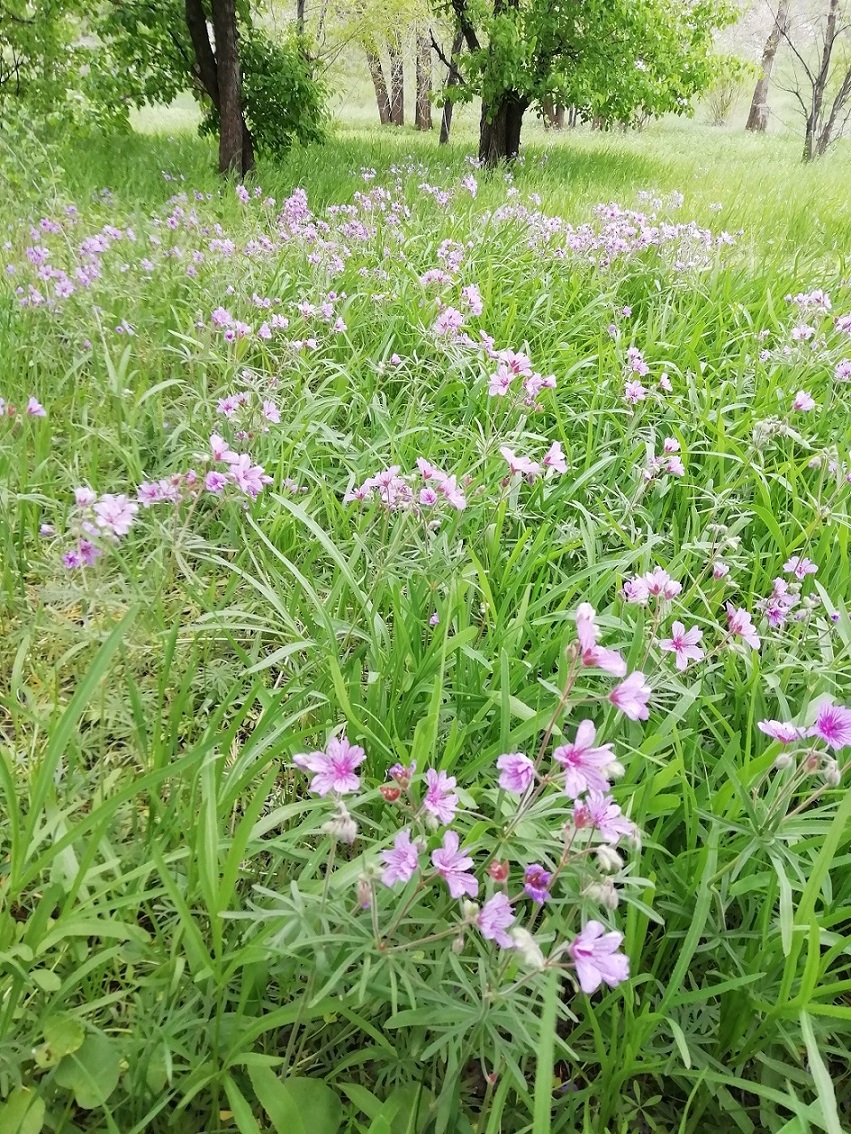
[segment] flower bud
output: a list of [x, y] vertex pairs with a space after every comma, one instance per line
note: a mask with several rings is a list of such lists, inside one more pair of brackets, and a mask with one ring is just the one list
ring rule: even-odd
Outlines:
[[622, 869], [623, 865], [623, 861], [621, 857], [613, 847], [603, 844], [596, 849], [596, 857], [599, 868], [606, 873], [615, 873]]
[[789, 753], [781, 752], [776, 758], [773, 765], [774, 769], [779, 770], [785, 770], [792, 766], [794, 762], [793, 758]]
[[357, 839], [358, 829], [357, 824], [343, 803], [339, 801], [334, 815], [322, 826], [322, 831], [335, 839], [350, 845]]
[[357, 883], [357, 899], [359, 908], [363, 910], [370, 909], [372, 902], [372, 889], [369, 881], [365, 878], [360, 878]]
[[604, 773], [607, 778], [611, 780], [621, 779], [625, 774], [625, 768], [619, 761], [614, 760], [604, 768]]
[[461, 907], [462, 913], [462, 917], [465, 922], [473, 922], [477, 919], [479, 912], [479, 907], [477, 903], [470, 901], [464, 900]]
[[382, 784], [380, 787], [380, 791], [385, 802], [390, 803], [394, 803], [398, 801], [401, 796], [401, 788], [393, 784]]
[[509, 864], [507, 860], [504, 861], [494, 860], [488, 865], [488, 874], [492, 880], [498, 883], [503, 883], [507, 881], [509, 876]]
[[841, 781], [841, 772], [838, 762], [831, 758], [826, 760], [824, 768], [822, 770], [822, 774], [826, 784], [830, 787], [837, 787]]
[[461, 933], [453, 939], [451, 946], [452, 952], [457, 955], [463, 952], [465, 941], [464, 934]]
[[531, 933], [519, 926], [515, 926], [508, 931], [523, 962], [530, 968], [540, 970], [545, 967], [545, 959], [541, 950]]
[[804, 763], [804, 772], [811, 774], [817, 772], [821, 765], [821, 755], [815, 752], [808, 755]]

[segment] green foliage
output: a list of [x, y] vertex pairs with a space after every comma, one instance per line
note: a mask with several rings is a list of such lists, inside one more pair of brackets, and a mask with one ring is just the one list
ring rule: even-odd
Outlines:
[[[325, 140], [325, 105], [327, 94], [324, 84], [309, 56], [307, 43], [294, 36], [276, 41], [255, 26], [250, 26], [240, 38], [240, 53], [242, 69], [242, 92], [245, 117], [259, 150], [280, 157], [296, 142], [303, 144], [318, 143]], [[210, 106], [201, 127], [203, 133], [218, 132], [218, 113]]]

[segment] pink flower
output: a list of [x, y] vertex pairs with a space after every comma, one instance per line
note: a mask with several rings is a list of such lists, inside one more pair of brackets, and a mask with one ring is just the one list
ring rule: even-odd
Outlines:
[[494, 940], [501, 948], [513, 948], [514, 942], [505, 930], [516, 920], [508, 898], [503, 892], [498, 892], [485, 902], [477, 917], [477, 924], [484, 938], [488, 940]]
[[247, 454], [241, 454], [235, 461], [231, 462], [231, 475], [234, 482], [240, 490], [254, 499], [259, 495], [264, 485], [272, 482], [272, 478], [265, 473], [262, 466], [255, 466], [251, 464], [251, 457]]
[[456, 832], [449, 830], [444, 835], [442, 848], [436, 849], [431, 856], [432, 863], [438, 873], [447, 883], [452, 898], [458, 898], [465, 894], [474, 898], [478, 892], [478, 883], [475, 877], [468, 871], [474, 860], [459, 850], [459, 838]]
[[350, 744], [346, 736], [342, 735], [339, 739], [333, 738], [329, 741], [326, 752], [318, 751], [308, 754], [295, 755], [292, 762], [298, 767], [314, 774], [310, 784], [310, 790], [322, 797], [331, 792], [342, 795], [357, 791], [360, 786], [360, 780], [354, 770], [365, 760], [365, 753], [362, 747]]
[[442, 770], [426, 769], [425, 774], [427, 789], [423, 802], [423, 806], [428, 812], [436, 817], [441, 824], [446, 825], [453, 821], [458, 806], [458, 796], [453, 791], [456, 785], [455, 777], [448, 776], [446, 772]]
[[597, 645], [599, 633], [595, 620], [595, 611], [589, 603], [583, 603], [577, 608], [576, 617], [577, 632], [583, 665], [602, 669], [616, 676], [625, 676], [627, 671], [626, 662], [618, 651], [609, 650]]
[[729, 565], [717, 559], [712, 565], [712, 574], [714, 579], [719, 580], [726, 577], [730, 573], [730, 569]]
[[647, 588], [648, 596], [670, 600], [677, 596], [682, 590], [682, 585], [673, 579], [662, 567], [656, 566], [652, 571], [642, 576]]
[[215, 470], [209, 470], [206, 475], [204, 483], [207, 490], [215, 494], [221, 494], [228, 483], [228, 479], [226, 475]]
[[463, 325], [463, 315], [457, 310], [451, 307], [446, 307], [439, 315], [434, 324], [433, 329], [436, 334], [444, 336], [455, 335], [460, 330]]
[[794, 574], [799, 580], [803, 580], [807, 575], [817, 573], [819, 567], [807, 557], [792, 556], [784, 565], [783, 570], [788, 573]]
[[429, 619], [429, 627], [437, 627], [440, 623], [440, 618], [438, 612], [434, 611]]
[[398, 882], [407, 883], [416, 872], [419, 865], [419, 849], [416, 843], [412, 843], [409, 830], [404, 829], [398, 832], [394, 840], [393, 848], [381, 851], [381, 857], [385, 866], [381, 879], [385, 886], [391, 887]]
[[755, 650], [760, 650], [760, 639], [752, 622], [750, 614], [743, 608], [734, 608], [729, 602], [726, 606], [729, 632], [735, 636], [741, 637], [743, 641]]
[[797, 392], [792, 404], [792, 409], [798, 411], [809, 411], [813, 409], [816, 403], [808, 392], [802, 390]]
[[556, 473], [563, 474], [567, 472], [567, 466], [563, 451], [560, 442], [554, 441], [545, 455], [542, 462], [545, 467], [552, 470]]
[[220, 436], [214, 433], [210, 437], [210, 446], [213, 459], [217, 461], [232, 463], [239, 459], [237, 454], [230, 449], [228, 443]]
[[643, 605], [647, 602], [649, 595], [647, 584], [640, 575], [625, 581], [623, 587], [623, 594], [626, 601], [632, 604], [639, 604]]
[[144, 482], [138, 486], [137, 493], [137, 498], [139, 503], [146, 508], [162, 500], [162, 490], [158, 483]]
[[530, 864], [524, 872], [524, 893], [539, 905], [543, 905], [550, 898], [550, 886], [552, 875], [541, 866], [537, 864]]
[[126, 535], [133, 523], [139, 508], [138, 504], [132, 502], [123, 494], [104, 494], [94, 506], [98, 525], [104, 530], [111, 531], [117, 538]]
[[525, 793], [534, 780], [534, 765], [531, 759], [520, 752], [500, 755], [497, 760], [497, 767], [501, 772], [498, 782], [500, 788], [516, 795], [521, 795]]
[[87, 507], [94, 503], [97, 497], [95, 492], [87, 486], [79, 487], [74, 490], [75, 500], [76, 505], [81, 508]]
[[565, 769], [564, 791], [570, 797], [575, 799], [585, 792], [591, 790], [605, 792], [609, 787], [609, 781], [604, 773], [606, 769], [615, 763], [615, 756], [610, 744], [595, 747], [596, 730], [592, 721], [584, 720], [579, 724], [574, 742], [554, 748], [553, 756]]
[[830, 747], [836, 750], [846, 747], [851, 746], [851, 710], [845, 707], [833, 705], [823, 705], [819, 710], [815, 723], [807, 732], [808, 736], [820, 738]]
[[34, 396], [30, 396], [28, 400], [25, 412], [30, 416], [43, 417], [47, 417], [47, 412], [43, 406]]
[[676, 668], [681, 671], [687, 668], [689, 660], [699, 661], [703, 660], [704, 652], [697, 644], [702, 638], [703, 631], [696, 626], [686, 631], [683, 623], [675, 620], [672, 625], [672, 637], [659, 643], [661, 649], [666, 652], [673, 652], [676, 656]]
[[270, 400], [264, 400], [262, 404], [262, 414], [265, 419], [274, 424], [279, 424], [281, 420], [280, 412], [274, 402]]
[[675, 455], [667, 459], [665, 466], [667, 472], [673, 476], [683, 476], [685, 472], [684, 466], [680, 457]]
[[488, 391], [490, 396], [494, 396], [503, 397], [507, 395], [516, 376], [510, 369], [503, 364], [500, 364], [497, 370], [490, 378]]
[[629, 405], [634, 405], [646, 398], [647, 390], [638, 379], [634, 379], [627, 382], [624, 389], [624, 399]]
[[764, 720], [757, 723], [758, 729], [768, 736], [784, 745], [793, 743], [805, 735], [804, 730], [790, 723], [773, 720]]
[[638, 830], [634, 823], [625, 816], [612, 797], [599, 792], [591, 792], [573, 806], [573, 822], [577, 828], [590, 827], [595, 828], [606, 843], [613, 847], [624, 838], [631, 839], [638, 839]]
[[629, 960], [624, 954], [617, 952], [624, 938], [620, 932], [607, 932], [601, 923], [591, 919], [569, 946], [569, 951], [574, 963], [580, 987], [587, 995], [595, 992], [604, 981], [612, 989], [629, 977]]
[[609, 700], [631, 720], [646, 720], [649, 716], [649, 711], [647, 703], [652, 691], [645, 681], [645, 675], [639, 671], [635, 671], [627, 677], [625, 681], [615, 687], [609, 695]]
[[515, 454], [513, 450], [506, 446], [501, 446], [499, 451], [509, 466], [511, 474], [519, 473], [529, 478], [530, 480], [540, 474], [541, 468], [539, 464], [533, 461], [528, 457]]

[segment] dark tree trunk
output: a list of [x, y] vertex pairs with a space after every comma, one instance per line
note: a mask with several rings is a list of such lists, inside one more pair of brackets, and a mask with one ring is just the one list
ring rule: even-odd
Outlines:
[[404, 64], [401, 41], [398, 32], [393, 32], [390, 36], [388, 42], [388, 50], [390, 61], [390, 114], [393, 125], [404, 126]]
[[296, 0], [296, 27], [298, 35], [303, 35], [305, 31], [305, 0]]
[[416, 88], [415, 121], [418, 130], [432, 130], [431, 98], [432, 88], [432, 51], [430, 39], [426, 29], [419, 29], [417, 36], [416, 51]]
[[373, 44], [365, 44], [364, 47], [368, 65], [375, 92], [379, 116], [381, 125], [387, 125], [391, 123], [391, 107], [389, 94], [380, 57]]
[[553, 120], [552, 124], [554, 129], [560, 130], [564, 128], [565, 120], [565, 107], [561, 105], [556, 105], [554, 111]]
[[773, 27], [766, 41], [761, 62], [761, 73], [756, 83], [746, 126], [747, 130], [755, 132], [765, 132], [768, 124], [769, 109], [767, 99], [769, 82], [779, 42], [786, 29], [788, 14], [789, 0], [780, 0]]
[[542, 101], [542, 111], [545, 128], [560, 129], [564, 128], [565, 114], [565, 110], [564, 106], [555, 104], [551, 101]]
[[483, 102], [480, 129], [479, 160], [488, 167], [494, 167], [502, 161], [511, 161], [518, 156], [523, 115], [528, 105], [528, 100], [524, 99], [515, 91], [506, 91], [495, 105]]
[[812, 87], [811, 109], [806, 121], [805, 144], [803, 154], [803, 161], [810, 161], [824, 153], [829, 139], [820, 140], [819, 136], [823, 113], [825, 93], [829, 79], [832, 55], [837, 35], [837, 24], [839, 0], [830, 0], [822, 50], [821, 64]]
[[[462, 78], [457, 63], [464, 41], [464, 33], [460, 28], [456, 31], [449, 62], [449, 71], [445, 86], [445, 90], [461, 84]], [[443, 105], [439, 144], [447, 144], [450, 136], [454, 103], [447, 98]]]

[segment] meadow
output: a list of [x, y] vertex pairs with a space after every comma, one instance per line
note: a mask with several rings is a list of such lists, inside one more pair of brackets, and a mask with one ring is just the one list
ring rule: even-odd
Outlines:
[[2, 1132], [494, 1134], [499, 1131], [842, 1133], [851, 1115], [851, 882], [849, 528], [851, 424], [851, 221], [845, 148], [804, 169], [794, 137], [748, 137], [690, 122], [624, 135], [530, 133], [522, 163], [489, 176], [473, 166], [465, 132], [447, 149], [411, 132], [341, 131], [326, 145], [261, 168], [243, 192], [215, 177], [210, 144], [184, 131], [73, 144], [24, 136], [3, 143], [0, 294], [0, 1128]]

